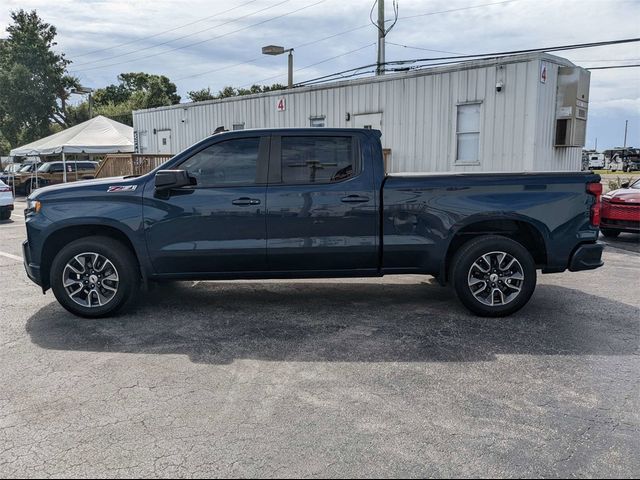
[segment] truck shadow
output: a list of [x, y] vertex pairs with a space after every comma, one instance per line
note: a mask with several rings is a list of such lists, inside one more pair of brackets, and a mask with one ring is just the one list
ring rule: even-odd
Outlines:
[[489, 361], [502, 354], [543, 355], [637, 355], [640, 309], [624, 304], [563, 287], [545, 285], [539, 286], [531, 302], [519, 313], [506, 319], [488, 319], [472, 316], [459, 305], [450, 291], [429, 283], [402, 284], [380, 283], [224, 283], [183, 283], [159, 287], [145, 295], [136, 311], [115, 318], [99, 320], [80, 319], [66, 312], [54, 301], [29, 318], [26, 328], [34, 343], [46, 349], [149, 354], [184, 354], [197, 363], [225, 364], [241, 359], [308, 362], [456, 362]]

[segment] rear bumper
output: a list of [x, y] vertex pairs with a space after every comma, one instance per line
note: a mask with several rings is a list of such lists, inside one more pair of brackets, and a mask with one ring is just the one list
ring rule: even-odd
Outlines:
[[569, 270], [573, 272], [598, 268], [604, 264], [601, 257], [605, 246], [601, 243], [595, 243], [593, 244], [584, 244], [579, 246], [572, 255], [569, 264]]
[[23, 256], [24, 262], [24, 266], [28, 277], [35, 283], [40, 286], [42, 286], [40, 266], [32, 263], [31, 260], [31, 255], [29, 247], [28, 241], [24, 241], [22, 245]]

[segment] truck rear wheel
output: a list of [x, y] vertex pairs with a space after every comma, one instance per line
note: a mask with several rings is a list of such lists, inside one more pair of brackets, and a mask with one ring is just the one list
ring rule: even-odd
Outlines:
[[99, 318], [113, 315], [127, 308], [136, 300], [140, 285], [140, 274], [137, 261], [130, 249], [111, 237], [93, 236], [77, 240], [62, 248], [52, 262], [50, 273], [50, 283], [56, 299], [66, 309], [76, 315], [89, 318]]
[[476, 315], [490, 317], [500, 317], [509, 315], [521, 309], [528, 301], [535, 290], [536, 282], [536, 271], [534, 259], [523, 245], [509, 238], [495, 235], [487, 235], [473, 239], [462, 246], [453, 259], [451, 277], [455, 291], [463, 305]]

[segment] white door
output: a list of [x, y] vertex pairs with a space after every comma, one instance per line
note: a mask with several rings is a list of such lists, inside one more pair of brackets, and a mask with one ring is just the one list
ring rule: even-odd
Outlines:
[[159, 130], [157, 133], [158, 149], [158, 153], [163, 154], [172, 154], [171, 137], [171, 130]]

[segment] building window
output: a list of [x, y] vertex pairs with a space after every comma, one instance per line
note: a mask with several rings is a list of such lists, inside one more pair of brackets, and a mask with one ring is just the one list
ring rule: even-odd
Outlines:
[[244, 130], [245, 126], [245, 123], [234, 123], [232, 129], [235, 130]]
[[320, 128], [325, 127], [325, 117], [323, 116], [316, 116], [314, 117], [310, 117], [310, 126], [315, 128], [316, 127]]
[[480, 160], [479, 154], [480, 128], [480, 117], [481, 103], [472, 103], [468, 104], [462, 104], [457, 106], [456, 141], [457, 141], [456, 150], [456, 163], [467, 164], [477, 164]]

